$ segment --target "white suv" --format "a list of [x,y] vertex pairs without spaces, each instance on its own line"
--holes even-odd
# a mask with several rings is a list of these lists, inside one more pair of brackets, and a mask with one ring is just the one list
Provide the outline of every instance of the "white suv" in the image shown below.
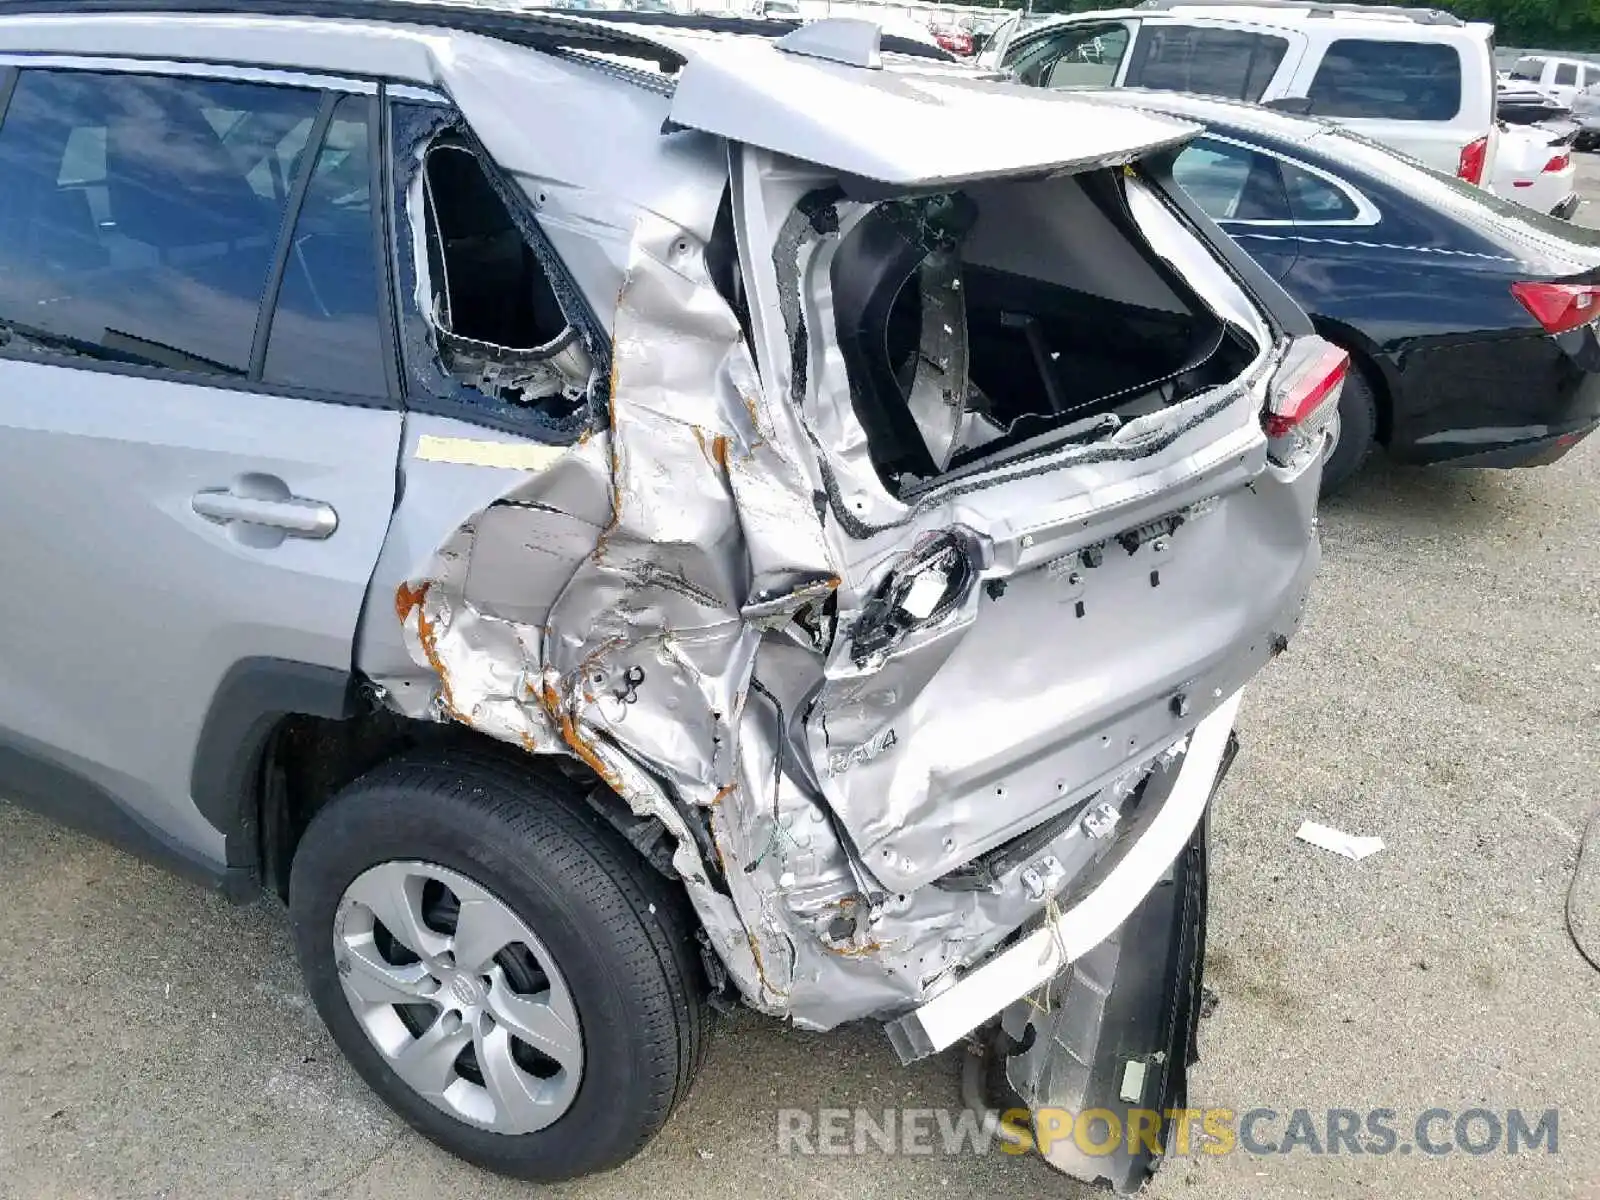
[[1049,87],[1127,86],[1229,97],[1326,118],[1476,184],[1488,181],[1498,137],[1494,116],[1493,28],[1436,11],[1266,0],[1247,4],[1150,0],[1138,7],[1076,14],[1040,23],[999,42],[988,61],[1015,71],[1026,82]]
[[1576,59],[1535,56],[1525,56],[1517,60],[1509,74],[1511,80],[1529,84],[1566,107],[1571,107],[1579,93],[1600,83],[1600,64]]

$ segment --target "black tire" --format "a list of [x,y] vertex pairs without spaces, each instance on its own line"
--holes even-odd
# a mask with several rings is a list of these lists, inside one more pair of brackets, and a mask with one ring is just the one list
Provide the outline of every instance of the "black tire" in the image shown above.
[[[344,789],[317,814],[299,844],[290,875],[290,911],[297,953],[312,999],[335,1041],[370,1087],[412,1127],[451,1153],[495,1173],[537,1182],[558,1181],[613,1168],[638,1153],[663,1126],[702,1064],[707,1030],[704,975],[695,952],[687,897],[648,865],[586,804],[571,783],[485,749],[460,748],[402,756],[379,766]],[[507,1134],[474,1127],[435,1107],[399,1078],[369,1040],[343,994],[334,953],[334,918],[345,890],[362,872],[381,863],[409,859],[438,864],[486,888],[538,933],[566,980],[583,1030],[583,1069],[572,1105],[554,1124],[531,1133]]]
[[1342,391],[1339,407],[1340,434],[1338,442],[1324,464],[1320,495],[1324,497],[1333,495],[1344,489],[1358,474],[1373,450],[1377,431],[1377,410],[1375,396],[1371,386],[1356,365],[1352,365]]

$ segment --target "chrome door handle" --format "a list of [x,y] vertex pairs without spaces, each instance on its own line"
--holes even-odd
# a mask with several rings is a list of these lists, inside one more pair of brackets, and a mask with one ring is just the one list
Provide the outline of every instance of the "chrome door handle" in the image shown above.
[[266,527],[282,531],[286,535],[318,540],[326,539],[337,530],[338,512],[330,505],[323,502],[291,496],[280,498],[241,494],[231,489],[207,489],[194,494],[191,503],[194,513],[221,524],[236,523]]

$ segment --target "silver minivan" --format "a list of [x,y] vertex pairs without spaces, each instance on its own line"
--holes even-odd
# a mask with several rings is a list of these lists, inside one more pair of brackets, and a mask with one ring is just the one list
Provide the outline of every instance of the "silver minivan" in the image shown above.
[[[1181,1104],[1203,962],[1206,805],[1228,761],[1241,688],[1294,634],[1317,559],[1314,500],[1345,358],[1172,184],[1169,164],[1194,127],[1122,107],[973,79],[881,47],[875,26],[830,20],[765,38],[506,8],[367,0],[203,6],[39,2],[0,13],[0,539],[13,597],[0,638],[0,794],[53,812],[245,901],[264,889],[284,897],[311,998],[355,1069],[414,1127],[458,1155],[505,1174],[546,1181],[606,1169],[639,1151],[685,1093],[705,1052],[708,1006],[734,999],[810,1031],[877,1019],[907,1061],[971,1040],[986,1051],[979,1105],[1166,1110]],[[1146,1144],[1088,1160],[1057,1143],[1050,1159],[1075,1174],[1135,1188],[1156,1161]]]

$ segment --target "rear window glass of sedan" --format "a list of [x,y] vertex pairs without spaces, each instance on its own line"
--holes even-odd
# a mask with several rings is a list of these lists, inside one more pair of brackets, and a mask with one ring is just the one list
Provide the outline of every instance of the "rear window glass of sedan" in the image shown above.
[[1201,139],[1188,145],[1174,161],[1173,177],[1209,217],[1224,221],[1286,221],[1290,213],[1274,160],[1265,155],[1241,146]]
[[1352,198],[1342,190],[1326,180],[1287,161],[1280,161],[1280,168],[1291,214],[1297,222],[1310,223],[1341,222],[1355,220],[1359,215],[1358,207]]
[[1308,90],[1312,114],[1320,117],[1444,121],[1456,118],[1462,106],[1462,76],[1460,55],[1453,46],[1430,43],[1414,43],[1341,38],[1330,45]]
[[1147,25],[1141,33],[1127,78],[1126,85],[1257,102],[1287,53],[1288,43],[1284,38],[1225,29]]
[[1368,179],[1391,188],[1417,202],[1477,228],[1491,224],[1507,245],[1520,240],[1527,231],[1539,246],[1550,236],[1567,243],[1582,243],[1600,250],[1600,232],[1552,217],[1413,160],[1351,130],[1331,128],[1318,133],[1310,144],[1331,174],[1343,176],[1345,167],[1352,169],[1351,182],[1373,200],[1372,193],[1363,186]]

